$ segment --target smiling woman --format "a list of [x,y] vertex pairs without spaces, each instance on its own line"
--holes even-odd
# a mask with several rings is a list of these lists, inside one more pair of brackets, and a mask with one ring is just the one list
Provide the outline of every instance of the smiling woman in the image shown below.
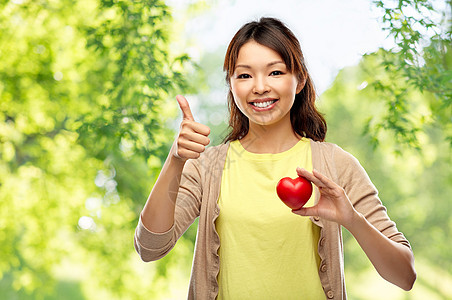
[[[346,299],[341,225],[352,233],[380,275],[387,280],[407,290],[413,285],[416,275],[413,265],[413,256],[409,243],[389,218],[374,186],[364,170],[354,157],[334,144],[325,143],[326,122],[315,106],[316,95],[306,67],[298,40],[282,22],[273,18],[263,18],[258,21],[245,24],[232,39],[225,56],[224,68],[229,89],[228,99],[231,131],[224,144],[208,148],[210,128],[196,122],[186,98],[178,95],[177,100],[183,115],[180,131],[143,209],[135,235],[135,248],[144,261],[156,260],[166,255],[192,222],[199,217],[199,225],[188,299],[294,299]],[[304,177],[315,186],[313,196],[307,200],[307,206],[291,211],[279,200],[275,189],[281,177]]]
[[[240,110],[250,121],[250,126],[261,125],[285,126],[287,132],[292,132],[290,120],[290,110],[295,99],[294,95],[299,93],[303,87],[303,82],[299,82],[296,76],[287,70],[286,66],[279,54],[275,51],[256,42],[251,41],[242,46],[237,61],[237,65],[234,73],[230,81],[231,89],[235,103]],[[251,128],[250,133],[256,132]]]

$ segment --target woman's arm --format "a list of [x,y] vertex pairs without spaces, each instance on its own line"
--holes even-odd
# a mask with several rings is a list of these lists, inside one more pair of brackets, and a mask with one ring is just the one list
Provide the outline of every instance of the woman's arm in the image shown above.
[[414,257],[412,251],[406,246],[391,240],[384,235],[371,224],[367,221],[365,217],[354,208],[343,188],[322,174],[315,170],[311,173],[298,167],[297,171],[298,175],[304,177],[309,180],[317,186],[320,192],[320,197],[318,203],[312,207],[302,208],[293,213],[304,216],[318,216],[330,221],[336,222],[344,227],[351,232],[362,248],[377,271],[383,278],[405,290],[410,290],[416,279],[416,273],[414,267]]
[[145,205],[141,213],[141,220],[144,226],[150,231],[156,233],[162,233],[167,231],[172,227],[174,220],[175,204],[181,178],[182,171],[186,162],[174,156],[175,146],[173,146],[168,156],[157,180],[153,187]]
[[195,122],[188,103],[186,99],[182,96],[177,96],[177,100],[183,115],[183,119],[179,134],[172,148],[157,180],[149,196],[141,214],[141,220],[144,226],[150,231],[156,233],[162,233],[167,231],[174,225],[174,219],[175,205],[181,179],[181,175],[186,161],[189,159],[197,159],[204,150],[210,141],[208,137],[210,130],[206,125]]
[[344,226],[356,239],[377,271],[383,278],[392,283],[407,291],[411,289],[416,279],[416,272],[414,266],[414,257],[412,251],[406,246],[393,241],[386,237],[371,224],[366,219],[362,214],[356,212],[352,220],[348,224]]

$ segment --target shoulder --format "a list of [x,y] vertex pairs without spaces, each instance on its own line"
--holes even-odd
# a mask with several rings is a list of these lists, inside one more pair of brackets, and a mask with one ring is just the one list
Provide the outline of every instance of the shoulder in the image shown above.
[[311,140],[311,147],[313,155],[320,156],[317,158],[330,159],[340,161],[351,161],[356,163],[358,161],[353,155],[336,144],[327,142],[320,142]]
[[327,155],[333,153],[337,148],[341,148],[339,146],[333,143],[310,140],[312,151],[313,152],[322,152],[322,155]]
[[350,153],[345,150],[336,144],[327,142],[320,142],[311,140],[311,148],[313,160],[328,163],[338,162],[347,163],[358,163],[357,159]]
[[220,161],[225,160],[227,152],[229,146],[229,142],[224,144],[219,144],[221,145],[207,147],[206,149],[201,155],[199,159],[201,162],[210,163],[214,163]]
[[210,146],[206,148],[205,154],[209,156],[214,154],[217,155],[226,155],[227,150],[229,146],[229,142],[225,143],[224,143],[214,146]]
[[206,147],[205,151],[201,153],[200,157],[197,159],[193,159],[187,160],[193,162],[200,161],[205,162],[214,161],[223,157],[225,158],[226,156],[229,145],[229,143],[224,143],[226,144],[222,144],[214,146],[210,146]]
[[229,145],[229,143],[222,144],[215,146],[211,146],[207,147],[205,151],[202,153],[198,159],[191,159],[186,162],[185,170],[190,171],[195,171],[198,173],[206,172],[212,168],[221,168],[224,163]]
[[357,158],[350,153],[334,143],[311,141],[311,146],[313,165],[317,166],[320,170],[327,170],[335,180],[343,180],[352,178],[357,176],[362,177],[362,176],[367,177],[367,175]]

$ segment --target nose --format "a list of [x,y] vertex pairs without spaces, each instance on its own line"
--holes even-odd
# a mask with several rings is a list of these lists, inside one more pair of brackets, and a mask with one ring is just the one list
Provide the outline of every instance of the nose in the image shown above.
[[259,76],[257,76],[254,81],[253,92],[253,93],[258,94],[262,94],[266,93],[270,91],[270,88],[267,81],[265,77]]

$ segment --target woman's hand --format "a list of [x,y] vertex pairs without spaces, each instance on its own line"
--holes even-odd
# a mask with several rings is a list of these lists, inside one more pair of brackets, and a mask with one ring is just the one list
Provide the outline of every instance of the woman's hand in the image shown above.
[[353,235],[372,263],[377,271],[383,278],[407,291],[411,289],[416,279],[416,272],[414,268],[414,257],[412,251],[404,245],[396,243],[385,236],[366,220],[364,216],[355,210],[344,190],[331,180],[322,174],[315,170],[311,173],[303,169],[297,168],[298,175],[303,177],[315,184],[318,188],[320,192],[320,197],[318,202],[315,206],[303,208],[292,212],[296,214],[304,216],[318,216],[327,220],[335,222],[342,225]]
[[210,129],[208,126],[195,122],[194,118],[190,109],[188,101],[183,96],[179,95],[176,98],[183,115],[183,119],[180,126],[180,131],[172,149],[172,155],[176,158],[185,161],[188,159],[195,159],[199,157],[201,153],[205,151],[205,147],[211,142],[208,136],[210,133]]
[[315,170],[311,173],[304,169],[297,168],[297,173],[298,175],[307,179],[317,186],[320,192],[320,197],[318,203],[312,207],[303,207],[298,210],[293,210],[294,213],[303,216],[317,216],[324,219],[338,223],[348,229],[352,225],[354,220],[358,217],[358,213],[354,208],[343,188],[342,188],[334,182],[319,172]]

